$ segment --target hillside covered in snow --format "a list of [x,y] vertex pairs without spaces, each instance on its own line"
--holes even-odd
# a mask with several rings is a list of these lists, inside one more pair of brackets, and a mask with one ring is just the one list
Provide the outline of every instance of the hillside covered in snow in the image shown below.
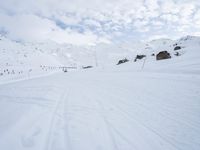
[[[79,70],[83,68],[88,66],[102,68],[113,67],[121,60],[126,59],[133,65],[132,69],[144,68],[148,68],[153,65],[152,69],[162,68],[171,65],[171,69],[175,68],[180,69],[184,64],[184,67],[191,64],[195,64],[195,63],[199,57],[200,37],[187,36],[177,40],[161,39],[153,40],[149,42],[143,43],[139,43],[105,44],[99,44],[95,46],[78,46],[63,44],[58,44],[54,42],[49,41],[41,43],[22,43],[10,40],[5,37],[1,36],[0,41],[0,54],[1,58],[0,61],[1,65],[0,72],[0,82],[5,82],[5,81],[21,79],[34,76],[43,75],[55,72],[62,72],[65,67],[68,71],[75,70]],[[168,52],[171,59],[167,63],[163,62],[158,62],[156,61],[158,53],[164,51]],[[187,68],[191,71],[198,71],[197,67],[193,68]]]
[[[46,149],[51,150],[134,150],[199,150],[200,146],[200,61],[200,37],[187,36],[175,41],[166,39],[153,40],[144,44],[140,43],[137,45],[126,44],[122,45],[109,45],[103,44],[90,47],[77,47],[70,45],[58,45],[54,43],[18,43],[1,37],[0,44],[1,61],[0,76],[0,149],[5,150],[42,150]],[[68,72],[64,72],[62,67],[75,67],[70,69],[68,68]],[[85,69],[81,68],[86,65]]]
[[0,78],[0,149],[5,150],[11,150],[15,149],[20,150],[30,149],[35,150],[62,150],[66,149],[73,150],[131,150],[135,149],[140,150],[199,150],[200,146],[200,132],[199,123],[200,105],[199,101],[200,95],[200,37],[187,36],[177,40],[159,39],[144,43],[133,44],[129,43],[117,44],[102,44],[84,47],[71,45],[62,45],[51,42],[41,43],[21,43],[10,40],[4,37],[0,37],[0,55],[1,59]]

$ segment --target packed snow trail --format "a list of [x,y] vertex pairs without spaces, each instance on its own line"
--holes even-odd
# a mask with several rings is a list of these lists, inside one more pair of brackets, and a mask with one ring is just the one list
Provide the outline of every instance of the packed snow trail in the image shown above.
[[5,150],[21,150],[25,149],[38,150],[200,150],[200,77],[196,74],[190,74],[184,75],[178,74],[131,72],[97,72],[89,71],[87,72],[78,72],[63,74],[57,74],[46,77],[42,77],[8,84],[0,85],[0,149]]

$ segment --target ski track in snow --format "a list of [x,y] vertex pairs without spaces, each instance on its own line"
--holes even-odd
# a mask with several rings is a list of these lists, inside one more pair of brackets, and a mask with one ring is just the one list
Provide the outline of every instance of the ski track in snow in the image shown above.
[[192,79],[188,76],[173,75],[169,76],[163,73],[158,75],[151,73],[147,74],[139,73],[116,73],[112,75],[98,72],[96,73],[85,72],[78,74],[74,73],[64,74],[58,74],[4,85],[0,85],[0,149],[7,150],[11,150],[16,149],[21,150],[25,149],[40,150],[123,150],[190,150],[199,150],[200,146],[200,81],[198,77]]

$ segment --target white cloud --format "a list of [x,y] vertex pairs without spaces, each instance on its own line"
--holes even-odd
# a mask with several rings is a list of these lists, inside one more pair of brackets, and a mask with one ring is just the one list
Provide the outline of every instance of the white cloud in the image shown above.
[[159,7],[158,0],[146,0],[145,3],[145,4],[148,8],[149,10],[153,11],[157,9],[159,9]]
[[161,34],[157,35],[152,35],[149,39],[148,37],[148,41],[159,39],[166,39],[170,38],[168,35],[164,34]]
[[47,35],[52,38],[49,39],[52,40],[58,43],[68,43],[76,45],[95,45],[95,44],[103,42],[104,43],[109,43],[110,41],[106,38],[100,38],[94,34],[88,31],[88,32],[83,33],[79,33],[69,29],[65,29],[67,30],[57,30],[53,32],[51,32]]
[[100,28],[101,26],[101,25],[98,21],[91,19],[86,19],[88,20],[84,20],[84,22],[86,25],[93,26]]
[[199,12],[198,10],[194,16],[193,20],[195,27],[200,28],[200,9]]
[[[147,37],[151,36],[150,31],[156,28],[161,35],[170,34],[178,34],[188,30],[194,26],[197,30],[200,23],[199,17],[200,1],[198,0],[86,0],[40,0],[7,0],[5,1],[1,0],[0,11],[0,27],[4,27],[9,33],[8,36],[14,39],[33,40],[45,40],[50,39],[59,42],[63,42],[67,41],[75,44],[79,42],[83,44],[87,43],[89,44],[101,41],[109,41],[110,39],[114,40],[122,35],[127,34],[127,37],[134,36],[138,37],[138,32],[143,35],[140,37]],[[166,28],[172,32],[166,33],[163,29]],[[60,25],[55,23],[55,20],[60,21]],[[64,24],[64,28],[60,27]]]
[[164,14],[160,17],[166,21],[171,22],[171,23],[179,21],[179,17],[177,15],[169,14]]
[[54,22],[47,19],[43,19],[37,16],[33,15],[20,15],[12,16],[4,15],[0,14],[0,20],[4,20],[5,21],[1,23],[1,26],[5,28],[9,31],[7,36],[12,39],[26,41],[39,41],[50,40],[54,41],[58,43],[67,43],[79,45],[90,44],[95,44],[99,42],[100,41],[104,41],[108,42],[110,40],[103,38],[101,38],[97,36],[90,32],[79,33],[79,32],[68,29],[65,30],[58,27]]
[[57,28],[57,27],[54,22],[52,22],[47,19],[42,19],[34,15],[21,15],[9,16],[4,14],[0,14],[0,20],[3,20],[0,25],[2,27],[8,30],[8,36],[13,39],[21,40],[25,40],[29,41],[34,40],[44,40],[47,38],[46,36],[52,29]]
[[134,22],[134,26],[138,28],[140,28],[148,24],[149,23],[148,20],[135,20]]
[[54,17],[57,19],[61,20],[63,23],[71,25],[77,25],[81,20],[81,18],[80,18],[75,15],[72,17],[71,15],[61,14],[57,13],[59,14],[55,14]]
[[155,26],[163,26],[165,24],[163,22],[159,21],[152,21],[151,24]]
[[179,13],[180,8],[179,5],[176,4],[175,1],[171,0],[166,0],[168,1],[163,1],[161,4],[161,13],[168,13],[166,14],[170,13],[175,14]]

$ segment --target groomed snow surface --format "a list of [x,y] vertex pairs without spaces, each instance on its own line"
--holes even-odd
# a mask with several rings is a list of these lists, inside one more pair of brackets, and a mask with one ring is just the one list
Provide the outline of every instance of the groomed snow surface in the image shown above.
[[[12,76],[11,83],[6,83],[10,78],[5,77],[1,80],[0,89],[0,150],[199,150],[200,148],[200,50],[200,42],[193,44],[189,42],[182,46],[186,47],[180,52],[181,56],[175,57],[171,50],[172,59],[155,61],[155,57],[149,56],[145,59],[135,62],[131,61],[127,63],[117,66],[96,68],[63,73],[54,73],[41,77],[34,75],[23,80],[14,81]],[[6,59],[7,60],[13,60],[12,66],[16,71],[15,59]],[[33,73],[44,74],[39,71],[33,69]],[[26,56],[27,62],[33,62],[30,58]],[[34,59],[34,63],[39,62]],[[23,70],[27,68],[22,66]],[[48,54],[49,58],[53,58]]]
[[[134,66],[130,63],[120,67],[126,68],[125,72],[118,67],[111,71],[107,70],[93,70],[65,73],[60,73],[48,76],[12,83],[0,85],[0,150],[22,150],[26,149],[37,150],[200,150],[200,79],[199,72],[195,73],[179,73],[156,71],[141,70],[133,71],[127,69]],[[162,62],[167,64],[170,60],[167,60]]]

